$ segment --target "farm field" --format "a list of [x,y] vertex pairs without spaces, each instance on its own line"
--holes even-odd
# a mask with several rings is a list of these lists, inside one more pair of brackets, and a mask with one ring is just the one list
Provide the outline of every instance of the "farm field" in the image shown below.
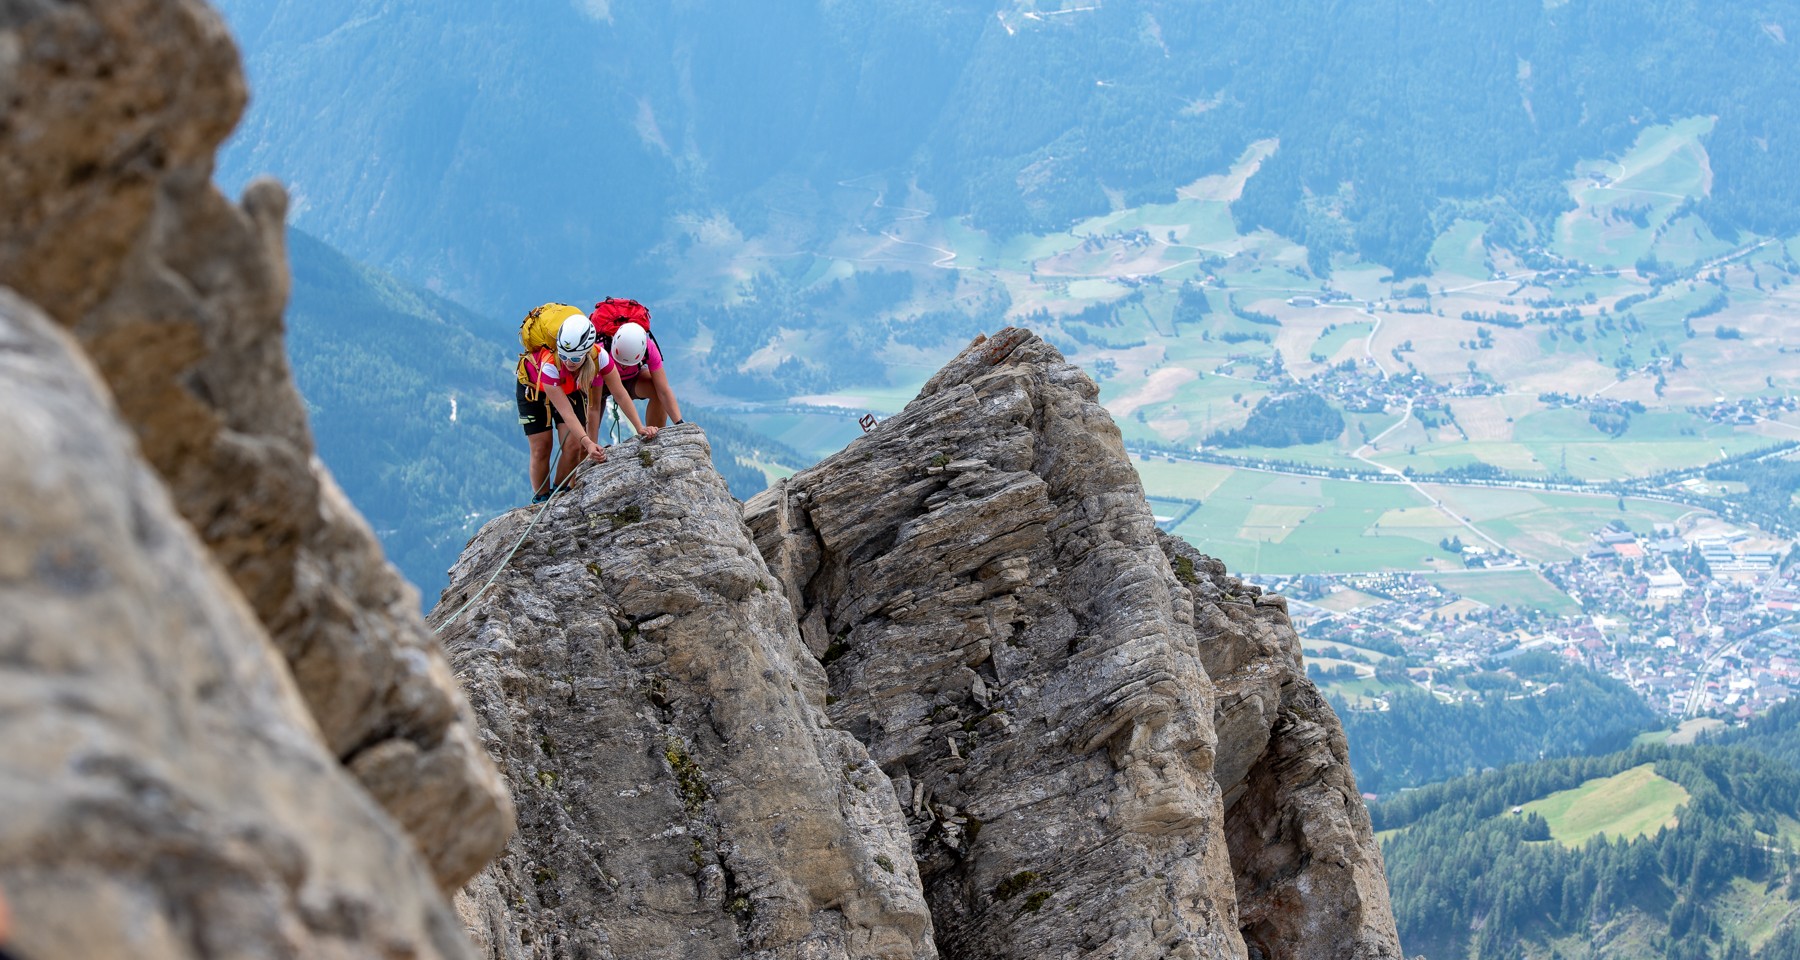
[[1167,460],[1153,456],[1146,457],[1134,454],[1130,457],[1148,496],[1175,499],[1207,499],[1237,471],[1231,467],[1192,462]]
[[1417,686],[1407,681],[1384,681],[1370,676],[1351,680],[1331,680],[1321,685],[1322,692],[1339,697],[1353,709],[1371,708],[1379,700],[1390,694]]
[[1313,605],[1322,609],[1338,613],[1350,612],[1384,602],[1384,598],[1349,588],[1345,588],[1311,601]]
[[854,416],[838,413],[750,413],[732,413],[733,418],[771,438],[786,444],[802,454],[821,459],[839,451],[862,432]]
[[1570,559],[1587,551],[1590,533],[1614,521],[1622,521],[1635,532],[1650,533],[1657,523],[1670,523],[1693,511],[1684,505],[1632,498],[1623,499],[1603,496],[1517,489],[1423,485],[1430,495],[1520,556],[1539,563]]
[[1429,570],[1461,568],[1461,560],[1439,547],[1445,528],[1429,519],[1429,504],[1403,485],[1354,482],[1233,470],[1199,509],[1173,531],[1241,573],[1278,574],[1354,572],[1372,570]]
[[1614,841],[1648,835],[1665,826],[1677,824],[1677,810],[1688,801],[1688,792],[1679,785],[1656,775],[1653,764],[1643,764],[1610,777],[1594,779],[1570,790],[1561,791],[1523,805],[1522,814],[1537,813],[1548,822],[1554,840],[1566,846],[1580,846],[1602,833]]
[[1726,726],[1723,720],[1708,717],[1686,719],[1674,730],[1662,730],[1646,732],[1634,738],[1633,745],[1649,744],[1678,746],[1694,744],[1702,735],[1723,731]]
[[[1574,613],[1572,601],[1529,570],[1465,571],[1460,557],[1442,550],[1438,543],[1455,535],[1469,545],[1482,545],[1468,529],[1405,485],[1294,476],[1213,464],[1168,461],[1153,456],[1132,458],[1150,497],[1203,500],[1204,504],[1173,531],[1243,573],[1286,574],[1405,571],[1440,574],[1442,586],[1489,606],[1539,604],[1548,611]],[[1581,555],[1591,546],[1591,533],[1618,519],[1644,533],[1692,512],[1687,506],[1628,497],[1622,512],[1615,497],[1507,488],[1424,484],[1421,488],[1453,512],[1528,561],[1553,562]]]
[[1569,596],[1556,588],[1534,570],[1472,570],[1435,575],[1432,579],[1441,588],[1491,607],[1508,606],[1515,609],[1537,609],[1555,615],[1579,614],[1580,608]]

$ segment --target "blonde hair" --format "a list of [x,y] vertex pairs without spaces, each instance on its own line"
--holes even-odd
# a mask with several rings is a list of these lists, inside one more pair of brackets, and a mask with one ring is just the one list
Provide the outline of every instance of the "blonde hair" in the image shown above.
[[575,373],[577,387],[584,390],[589,389],[594,381],[598,372],[597,351],[590,349],[589,353]]

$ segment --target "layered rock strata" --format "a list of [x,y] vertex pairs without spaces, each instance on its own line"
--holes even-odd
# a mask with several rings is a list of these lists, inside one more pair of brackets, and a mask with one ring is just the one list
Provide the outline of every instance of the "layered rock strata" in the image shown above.
[[13,949],[21,956],[51,958],[460,958],[472,956],[459,924],[408,837],[321,744],[317,727],[276,646],[146,465],[75,342],[30,305],[0,290],[0,586],[0,886],[12,903]]
[[235,206],[210,185],[213,152],[237,119],[246,97],[236,53],[218,16],[197,0],[89,0],[0,4],[0,278],[80,336],[144,454],[170,488],[175,504],[228,572],[284,655],[328,748],[412,834],[446,891],[460,885],[502,846],[511,828],[511,800],[475,740],[466,705],[418,612],[416,594],[384,559],[375,538],[316,459],[303,405],[286,364],[281,325],[289,278],[282,243],[286,196],[275,183],[255,184]]
[[1215,687],[1214,727],[1219,740],[1213,770],[1225,803],[1226,833],[1237,891],[1240,926],[1250,958],[1345,958],[1351,960],[1401,957],[1383,864],[1367,810],[1353,781],[1343,727],[1318,689],[1305,674],[1298,637],[1288,617],[1285,600],[1229,575],[1221,562],[1160,531],[1156,537],[1177,578],[1190,595],[1203,664]]
[[1014,329],[973,345],[931,380],[911,406],[838,454],[748,503],[746,515],[814,654],[828,665],[832,721],[861,739],[898,788],[943,954],[956,957],[1146,957],[1368,958],[1400,956],[1377,848],[1346,763],[1341,728],[1301,670],[1298,643],[1279,602],[1228,578],[1218,564],[1160,536],[1118,435],[1090,380],[1034,335]]
[[788,600],[755,548],[697,426],[670,427],[651,443],[626,442],[543,512],[523,508],[488,524],[464,553],[435,616],[480,719],[485,738],[517,794],[520,829],[504,856],[472,883],[458,902],[480,945],[490,958],[935,958],[931,926],[893,788],[861,744],[826,721],[825,672],[802,644]]

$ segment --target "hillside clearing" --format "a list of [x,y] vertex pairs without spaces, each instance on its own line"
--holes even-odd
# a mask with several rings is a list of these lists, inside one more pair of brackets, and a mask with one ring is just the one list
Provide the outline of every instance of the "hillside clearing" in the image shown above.
[[1653,764],[1646,763],[1612,776],[1588,781],[1575,788],[1557,792],[1523,806],[1522,814],[1536,813],[1548,821],[1553,839],[1565,846],[1579,846],[1602,834],[1614,841],[1648,835],[1663,827],[1674,827],[1678,824],[1677,812],[1690,798],[1685,788],[1656,774]]

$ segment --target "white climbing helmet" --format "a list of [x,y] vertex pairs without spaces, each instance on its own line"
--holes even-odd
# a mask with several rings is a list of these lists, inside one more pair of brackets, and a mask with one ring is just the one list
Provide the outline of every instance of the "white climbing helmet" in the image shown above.
[[574,367],[583,363],[597,341],[597,332],[586,316],[574,315],[565,320],[560,328],[557,345],[557,352],[564,365]]
[[621,325],[613,337],[611,345],[611,356],[619,363],[626,366],[636,366],[643,363],[647,353],[648,335],[644,327],[636,323],[628,322]]

